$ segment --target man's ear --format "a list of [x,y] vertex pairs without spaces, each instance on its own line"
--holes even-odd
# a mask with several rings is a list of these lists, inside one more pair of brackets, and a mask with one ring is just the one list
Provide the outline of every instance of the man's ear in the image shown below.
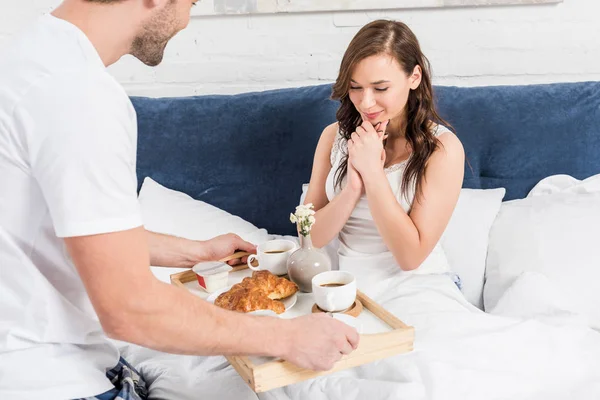
[[414,69],[412,74],[409,79],[410,83],[410,87],[413,91],[414,90],[418,88],[421,82],[422,78],[422,70],[420,66],[416,65]]

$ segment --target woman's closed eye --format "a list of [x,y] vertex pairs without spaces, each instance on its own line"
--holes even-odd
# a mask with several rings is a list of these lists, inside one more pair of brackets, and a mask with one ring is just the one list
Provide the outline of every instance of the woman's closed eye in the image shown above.
[[[385,88],[374,88],[375,91],[380,92],[384,92],[388,90],[389,88],[387,87]],[[350,86],[350,90],[359,91],[357,90],[362,90],[362,87],[354,86]]]

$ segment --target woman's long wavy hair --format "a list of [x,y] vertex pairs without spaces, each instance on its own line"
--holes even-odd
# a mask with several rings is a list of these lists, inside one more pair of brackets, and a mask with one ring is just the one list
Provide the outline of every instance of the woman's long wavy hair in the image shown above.
[[[440,144],[431,130],[431,122],[450,126],[438,115],[434,105],[429,61],[422,52],[417,38],[407,25],[398,21],[376,20],[363,27],[352,40],[343,57],[338,78],[333,86],[332,99],[339,100],[341,104],[336,114],[341,134],[348,141],[351,135],[362,122],[360,114],[351,101],[349,95],[350,81],[355,67],[361,60],[374,55],[386,54],[395,58],[406,74],[411,75],[418,64],[422,69],[422,79],[418,88],[410,91],[405,109],[406,122],[405,137],[412,151],[402,179],[402,194],[408,199],[408,191],[413,181],[415,185],[415,198],[418,202],[422,195],[422,184],[428,160]],[[336,173],[336,186],[340,187],[347,173],[348,155],[346,154],[341,161]]]

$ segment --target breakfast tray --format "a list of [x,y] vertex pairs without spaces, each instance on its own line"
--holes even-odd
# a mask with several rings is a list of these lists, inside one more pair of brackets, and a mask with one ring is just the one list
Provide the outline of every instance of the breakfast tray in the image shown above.
[[[358,348],[350,354],[342,357],[330,371],[319,372],[300,368],[286,361],[279,359],[264,357],[230,356],[226,358],[254,392],[259,393],[298,382],[365,364],[395,355],[412,351],[414,340],[414,328],[407,325],[363,293],[357,290],[357,299],[363,304],[363,310],[358,319],[361,323],[362,331]],[[186,290],[205,298],[192,270],[171,275],[171,283]],[[282,318],[291,318],[310,313],[313,303],[311,294],[298,292],[298,304],[281,315]],[[240,281],[245,276],[249,276],[251,272],[246,266],[238,266],[230,274],[230,283]]]

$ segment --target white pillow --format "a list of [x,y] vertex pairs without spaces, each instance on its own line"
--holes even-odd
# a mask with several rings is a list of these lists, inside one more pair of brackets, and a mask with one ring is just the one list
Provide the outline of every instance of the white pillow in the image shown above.
[[[440,242],[451,269],[459,275],[462,282],[462,291],[468,301],[483,310],[483,290],[489,231],[500,208],[505,192],[504,188],[484,190],[480,189],[462,189],[456,207]],[[335,239],[325,247],[333,261],[337,261],[337,249],[339,242]],[[309,184],[303,184],[302,193],[299,204],[303,204]]]
[[546,323],[564,325],[571,325],[576,324],[586,326],[590,325],[589,319],[582,315],[568,310],[573,308],[568,299],[564,298],[564,294],[560,287],[551,281],[544,275],[538,272],[526,271],[521,274],[503,294],[493,309],[485,309],[491,314],[515,318],[542,320]]
[[483,310],[483,290],[485,275],[485,269],[488,246],[489,232],[501,206],[506,191],[503,187],[495,189],[462,189],[455,209],[440,242],[452,270],[459,275],[462,283],[462,291],[466,299],[472,304]]
[[[139,195],[139,199],[144,225],[146,229],[153,232],[167,234],[194,240],[207,240],[219,235],[229,233],[235,233],[245,240],[255,244],[259,244],[269,239],[269,235],[265,229],[260,229],[243,219],[202,201],[195,200],[184,193],[169,189],[146,177],[143,183]],[[169,275],[186,269],[177,269],[153,267],[153,272],[163,281],[169,281]]]
[[582,181],[564,175],[545,178],[531,191],[527,198],[508,202],[503,205],[490,233],[484,296],[485,308],[490,310],[496,306],[503,295],[516,279],[526,272],[537,272],[547,277],[551,283],[561,291],[561,298],[568,300],[569,311],[582,314],[590,320],[593,328],[600,329],[600,249],[598,242],[600,235],[600,174]]

